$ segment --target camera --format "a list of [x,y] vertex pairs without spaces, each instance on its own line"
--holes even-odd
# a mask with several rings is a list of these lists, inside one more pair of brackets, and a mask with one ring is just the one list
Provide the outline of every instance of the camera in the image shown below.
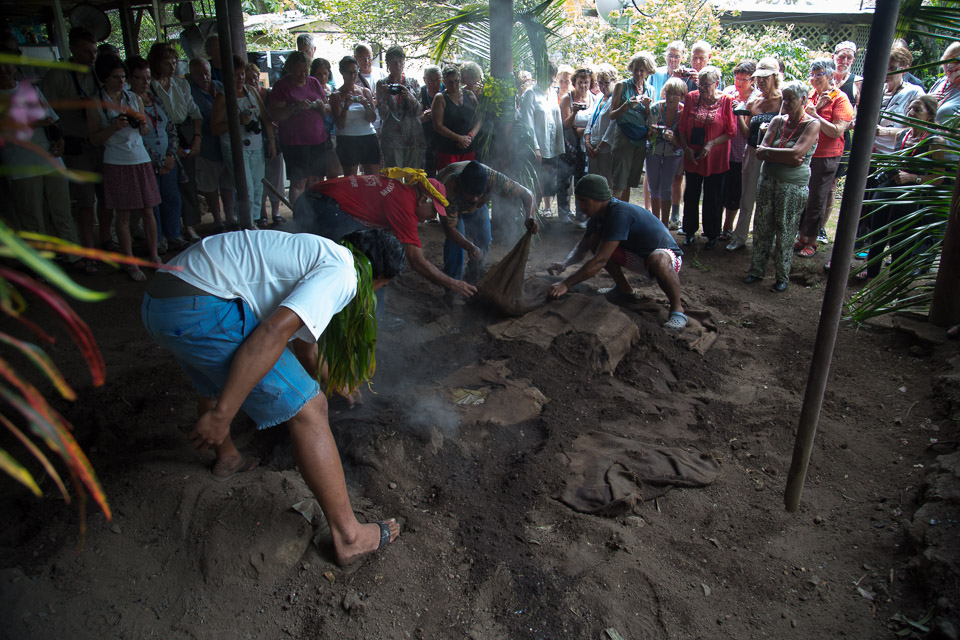
[[261,128],[260,121],[258,118],[254,118],[249,122],[245,126],[246,131],[252,134],[256,135],[261,133]]
[[572,103],[573,108],[574,108],[578,110],[583,110],[587,109],[588,105],[585,103],[576,102]]
[[141,123],[139,119],[133,116],[125,114],[122,114],[115,117],[113,121],[117,121],[121,118],[125,118],[131,128],[136,129],[140,129]]
[[743,108],[739,108],[741,109],[733,109],[733,114],[736,116],[752,116],[752,114],[750,110]]
[[679,67],[675,72],[678,78],[679,77],[685,78],[696,77],[699,73],[694,69],[690,67]]
[[355,103],[359,103],[363,101],[363,97],[358,95],[353,95],[355,96],[351,96],[351,101]]
[[400,84],[389,84],[388,86],[390,94],[395,95],[399,94],[405,89],[404,85]]

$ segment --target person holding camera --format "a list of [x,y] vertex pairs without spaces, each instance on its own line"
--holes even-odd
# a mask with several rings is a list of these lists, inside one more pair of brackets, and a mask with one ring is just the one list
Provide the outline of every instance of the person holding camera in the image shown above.
[[686,236],[683,244],[686,248],[692,245],[699,226],[701,192],[703,201],[703,229],[708,239],[704,249],[714,249],[721,233],[723,206],[723,179],[730,162],[730,141],[735,131],[735,122],[733,112],[733,97],[719,91],[720,71],[716,66],[706,66],[699,73],[698,90],[689,93],[681,115],[679,133],[680,145],[684,152],[684,167],[686,178],[684,194],[683,229]]
[[379,173],[381,152],[378,137],[374,124],[377,118],[373,92],[358,82],[360,74],[358,62],[353,56],[345,56],[340,60],[339,67],[344,83],[331,97],[330,104],[336,127],[338,140],[337,155],[342,166],[344,176],[358,175],[361,164],[365,175],[375,175]]
[[328,131],[323,118],[329,111],[326,90],[317,78],[309,75],[309,64],[302,52],[293,52],[288,57],[284,66],[284,75],[275,84],[271,93],[269,109],[272,119],[278,123],[280,148],[282,152],[290,187],[289,197],[291,204],[311,185],[323,179],[326,173],[326,151],[330,144]]
[[[116,210],[115,229],[122,253],[133,257],[130,229],[130,216],[132,211],[140,213],[149,257],[154,262],[160,262],[157,252],[157,228],[153,209],[161,200],[150,157],[143,143],[143,137],[148,131],[143,105],[138,96],[124,88],[127,71],[126,64],[118,57],[110,54],[97,57],[94,67],[95,74],[102,85],[97,94],[98,101],[86,109],[90,140],[93,144],[104,147],[103,177],[105,208]],[[146,276],[137,265],[128,265],[125,270],[134,281],[145,282]]]
[[[234,55],[233,60],[235,83],[241,129],[242,149],[250,216],[260,213],[263,194],[263,182],[266,159],[274,157],[276,150],[274,128],[271,117],[256,90],[243,83],[246,64],[242,57]],[[229,130],[226,114],[226,103],[225,94],[221,93],[215,98],[211,119],[211,129],[214,135],[220,136],[224,159],[232,159]],[[266,217],[257,217],[256,226],[262,229],[270,225]],[[232,169],[233,165],[232,161],[228,161],[227,166]]]
[[617,122],[612,151],[613,165],[613,191],[625,202],[629,202],[630,189],[640,186],[646,154],[648,133],[647,122],[648,110],[654,99],[653,90],[647,78],[656,71],[654,57],[645,51],[632,57],[627,67],[632,76],[623,80],[616,85],[611,100],[610,117]]
[[580,68],[575,71],[573,78],[573,90],[560,98],[560,109],[564,132],[565,151],[560,162],[558,181],[558,215],[561,221],[574,223],[570,208],[571,177],[575,183],[586,174],[586,150],[583,137],[597,98],[589,91],[593,80],[593,71],[588,68]]
[[405,54],[402,48],[396,45],[390,47],[386,53],[387,77],[376,82],[376,105],[381,118],[380,143],[385,167],[400,167],[421,168],[424,160],[425,141],[420,118],[423,108],[419,100],[420,85],[414,77],[408,78],[404,75]]

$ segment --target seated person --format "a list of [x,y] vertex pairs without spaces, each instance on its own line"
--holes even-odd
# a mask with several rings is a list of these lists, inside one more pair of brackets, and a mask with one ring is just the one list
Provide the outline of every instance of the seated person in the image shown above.
[[667,228],[649,211],[638,206],[613,198],[610,188],[602,176],[587,174],[576,184],[575,193],[577,206],[589,219],[584,235],[565,260],[554,264],[547,271],[552,275],[560,274],[568,267],[581,261],[590,250],[594,256],[574,273],[550,288],[550,298],[560,298],[572,286],[591,278],[604,267],[615,281],[617,291],[623,295],[632,296],[633,292],[622,271],[623,266],[637,273],[645,273],[655,279],[668,298],[670,306],[669,320],[664,325],[667,329],[681,330],[687,321],[681,302],[681,290],[678,274],[682,264],[681,251]]
[[468,272],[472,275],[466,279],[474,283],[483,272],[483,264],[492,240],[488,203],[492,195],[496,194],[506,198],[519,199],[526,210],[525,226],[536,234],[538,228],[534,218],[535,208],[532,192],[504,175],[474,160],[450,164],[441,171],[438,177],[445,187],[449,203],[442,221],[444,232],[446,237],[443,248],[444,263],[443,272],[452,278],[463,279],[465,250],[470,256]]
[[332,241],[306,234],[290,234],[278,231],[250,230],[211,236],[185,250],[168,264],[182,267],[182,271],[165,271],[152,278],[142,304],[142,316],[146,329],[160,346],[172,352],[198,392],[198,420],[189,436],[194,446],[202,452],[212,448],[217,456],[212,472],[221,478],[254,468],[259,461],[243,457],[232,442],[229,425],[241,409],[262,429],[287,422],[298,468],[322,509],[331,529],[336,564],[346,565],[393,542],[401,532],[395,520],[362,524],[354,517],[339,456],[329,426],[326,400],[316,380],[319,360],[317,341],[335,315],[353,303],[361,286],[379,289],[403,269],[402,250],[394,237],[379,230],[364,230],[348,237],[356,252],[368,258],[371,268],[371,282],[359,282],[354,253]]

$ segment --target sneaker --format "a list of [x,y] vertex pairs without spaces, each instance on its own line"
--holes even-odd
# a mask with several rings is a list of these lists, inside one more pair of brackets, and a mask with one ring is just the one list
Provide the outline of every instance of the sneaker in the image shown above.
[[819,244],[825,244],[829,243],[829,239],[826,231],[824,228],[820,228],[817,240]]
[[174,238],[172,239],[168,239],[167,242],[169,249],[175,251],[179,251],[184,249],[191,245],[187,242],[179,238]]

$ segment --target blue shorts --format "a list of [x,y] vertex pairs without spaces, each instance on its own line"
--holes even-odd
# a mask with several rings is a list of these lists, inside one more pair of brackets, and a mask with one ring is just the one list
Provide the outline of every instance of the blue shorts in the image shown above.
[[[144,325],[157,344],[172,353],[200,395],[208,398],[218,396],[224,387],[235,352],[260,323],[251,308],[240,299],[228,300],[212,296],[191,296],[155,299],[148,294],[144,296],[141,311]],[[288,346],[273,367],[246,397],[241,408],[256,424],[258,429],[268,428],[294,417],[320,390],[318,383],[303,367]]]

